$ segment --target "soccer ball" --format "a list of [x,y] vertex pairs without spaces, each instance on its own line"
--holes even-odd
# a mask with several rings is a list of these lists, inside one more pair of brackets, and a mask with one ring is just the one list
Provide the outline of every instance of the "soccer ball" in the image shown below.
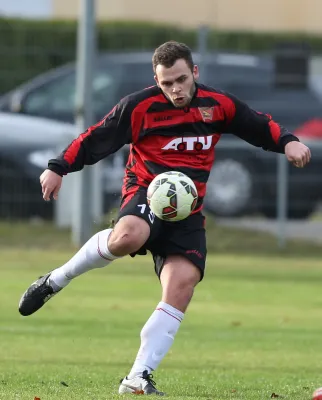
[[168,221],[179,221],[188,217],[196,206],[198,198],[197,190],[193,181],[183,173],[175,171],[169,171],[156,176],[150,184],[147,191],[147,200],[151,210],[158,218]]

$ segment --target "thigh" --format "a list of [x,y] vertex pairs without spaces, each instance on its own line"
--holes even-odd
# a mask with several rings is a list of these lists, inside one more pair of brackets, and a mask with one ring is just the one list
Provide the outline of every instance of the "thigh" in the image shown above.
[[[122,199],[120,208],[117,219],[117,223],[122,218],[126,216],[135,216],[143,219],[149,226],[150,230],[150,234],[146,244],[152,241],[156,240],[160,232],[161,226],[162,221],[155,217],[148,204],[147,203],[146,192],[147,194],[147,189],[143,187],[137,186],[130,189]],[[146,245],[136,253],[130,254],[133,256],[136,254],[146,254]]]
[[194,264],[199,269],[200,275],[200,280],[202,280],[204,275],[207,251],[206,246],[206,237],[204,225],[205,219],[201,212],[190,216],[185,220],[177,222],[166,222],[163,227],[162,234],[159,239],[151,243],[150,249],[153,255],[155,266],[155,270],[159,278],[166,259],[169,255],[182,255]]
[[178,309],[183,312],[185,312],[194,292],[194,289],[200,280],[201,276],[200,268],[195,267],[197,266],[184,256],[178,254],[174,254],[166,257],[160,276],[160,280],[162,287],[162,301]]

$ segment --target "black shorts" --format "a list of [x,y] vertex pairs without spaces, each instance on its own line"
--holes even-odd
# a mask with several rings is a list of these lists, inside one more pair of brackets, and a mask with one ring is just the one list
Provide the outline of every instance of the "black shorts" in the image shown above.
[[147,250],[151,251],[154,261],[156,275],[160,276],[166,257],[170,255],[178,254],[182,255],[191,261],[199,270],[201,274],[201,281],[204,275],[206,256],[207,252],[206,247],[205,222],[205,218],[200,212],[192,215],[182,221],[172,222],[161,220],[154,215],[147,204],[146,194],[147,190],[145,187],[138,187],[133,188],[122,198],[121,205],[117,220],[127,215],[134,215],[144,219],[149,225],[151,230],[149,238],[142,248],[135,253],[131,254],[132,257],[138,254],[143,255],[147,254]]

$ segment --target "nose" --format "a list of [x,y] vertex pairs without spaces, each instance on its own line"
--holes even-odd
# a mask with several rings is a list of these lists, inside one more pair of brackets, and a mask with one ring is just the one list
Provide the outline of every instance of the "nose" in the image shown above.
[[173,93],[180,93],[181,91],[181,87],[179,86],[173,86]]

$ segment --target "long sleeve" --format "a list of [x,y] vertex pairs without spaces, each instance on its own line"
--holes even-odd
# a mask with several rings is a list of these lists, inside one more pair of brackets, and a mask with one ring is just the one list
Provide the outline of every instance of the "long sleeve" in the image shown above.
[[236,97],[228,93],[224,93],[228,101],[225,102],[224,108],[227,122],[225,132],[234,134],[249,143],[257,147],[261,147],[265,150],[271,151],[279,153],[284,153],[284,149],[286,144],[292,141],[298,141],[300,140],[285,128],[273,120],[270,115],[261,113],[254,110]]
[[48,164],[48,168],[60,175],[65,175],[68,173],[81,170],[86,165],[91,165],[112,154],[118,150],[126,144],[129,144],[132,140],[131,117],[131,108],[126,100],[124,99],[119,103],[98,123],[88,128],[85,132],[81,134],[67,146],[57,158],[49,160]]

